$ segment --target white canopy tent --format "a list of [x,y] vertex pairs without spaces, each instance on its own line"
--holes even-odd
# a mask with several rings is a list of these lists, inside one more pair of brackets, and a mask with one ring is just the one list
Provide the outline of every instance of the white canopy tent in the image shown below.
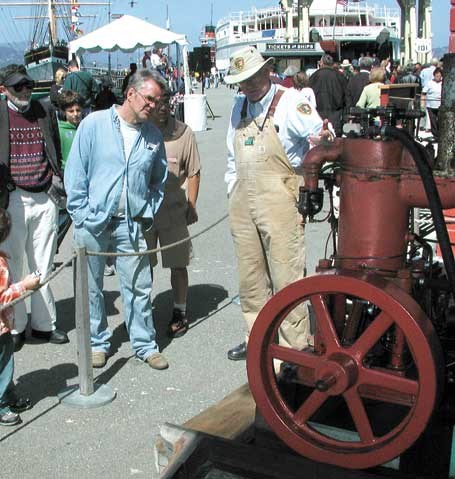
[[85,53],[97,53],[102,51],[113,52],[120,51],[128,53],[132,52],[139,48],[144,48],[154,46],[161,48],[174,42],[183,48],[183,59],[185,82],[185,89],[188,93],[189,84],[187,52],[188,42],[185,35],[172,32],[130,15],[123,15],[123,16],[73,41],[69,42],[69,57],[71,58],[73,54],[79,56]]

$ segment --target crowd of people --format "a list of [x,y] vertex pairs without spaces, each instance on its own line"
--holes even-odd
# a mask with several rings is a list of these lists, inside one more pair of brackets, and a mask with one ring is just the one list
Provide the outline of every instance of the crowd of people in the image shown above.
[[[427,120],[421,124],[437,140],[438,135],[437,116],[441,101],[442,79],[442,62],[435,58],[427,65],[409,63],[404,67],[387,60],[380,61],[376,56],[367,54],[351,61],[345,59],[341,63],[335,62],[331,55],[326,54],[320,59],[317,70],[312,73],[305,85],[313,90],[318,111],[321,116],[328,118],[340,137],[342,124],[347,120],[351,107],[372,108],[380,106],[380,100],[381,86],[388,84],[416,84],[416,107],[420,105],[427,113]],[[274,74],[273,81],[287,87],[291,87],[295,84],[296,76],[302,74],[296,66],[290,64],[280,77]]]
[[[201,165],[193,131],[172,114],[180,79],[161,50],[146,51],[140,69],[133,62],[122,86],[122,98],[115,97],[108,79],[101,86],[74,61],[56,74],[56,81],[51,90],[49,104],[31,99],[34,83],[22,65],[10,65],[0,70],[0,138],[0,275],[0,304],[6,304],[27,290],[39,289],[31,296],[30,336],[55,344],[68,343],[68,335],[57,327],[55,303],[50,284],[39,287],[39,279],[50,274],[62,229],[65,233],[73,223],[73,243],[94,252],[131,253],[113,260],[119,277],[125,323],[136,358],[157,371],[170,365],[158,348],[151,302],[153,271],[158,258],[139,255],[141,251],[171,244],[188,236],[188,226],[198,221],[197,204]],[[401,69],[368,55],[338,65],[328,53],[322,56],[318,68],[310,77],[291,64],[280,77],[273,69],[273,59],[266,59],[251,45],[232,54],[228,73],[222,77],[216,69],[210,73],[215,87],[219,82],[240,87],[232,109],[227,136],[228,157],[226,179],[228,192],[230,225],[238,263],[240,303],[247,326],[246,340],[228,351],[229,360],[245,360],[249,333],[259,312],[271,295],[305,275],[304,227],[296,207],[304,157],[311,147],[342,134],[342,126],[350,107],[372,108],[379,105],[379,87],[386,83],[418,83],[422,108],[427,108],[433,136],[437,137],[437,116],[441,95],[442,69],[437,60],[424,68],[418,64]],[[0,312],[0,425],[18,424],[20,412],[30,408],[30,401],[14,394],[13,355],[25,345],[29,319],[23,302]],[[106,256],[88,256],[91,347],[93,367],[104,367],[109,357],[111,333],[107,321],[103,293]],[[187,333],[189,321],[186,310],[191,243],[187,242],[162,253],[162,266],[170,269],[174,303],[167,334],[175,338]],[[279,330],[279,343],[300,350],[313,343],[306,306],[302,304],[288,315]]]
[[[200,160],[194,135],[189,127],[172,117],[169,84],[158,70],[146,68],[132,72],[125,87],[123,100],[101,108],[97,100],[102,92],[96,86],[91,75],[70,63],[68,73],[60,77],[53,92],[50,104],[32,99],[33,82],[22,65],[10,65],[0,70],[0,92],[5,97],[0,103],[2,145],[0,156],[0,304],[7,304],[28,289],[38,289],[31,297],[30,328],[32,337],[54,344],[63,344],[69,341],[67,334],[58,328],[54,299],[50,284],[39,285],[40,278],[49,276],[57,248],[59,230],[73,224],[73,244],[94,251],[133,254],[115,258],[124,310],[125,323],[136,358],[156,370],[166,369],[169,361],[158,351],[151,301],[153,270],[158,258],[135,254],[158,244],[162,246],[188,237],[188,226],[198,220],[196,205],[199,190]],[[29,321],[24,303],[20,302],[13,307],[0,312],[0,425],[13,425],[20,421],[19,413],[31,406],[29,399],[15,397],[13,378],[13,350],[18,353],[25,344]],[[110,354],[110,333],[104,308],[103,285],[105,256],[90,256],[88,260],[91,346],[93,367],[104,367]],[[171,284],[175,299],[168,330],[170,337],[181,337],[188,329],[186,306],[188,283],[187,267],[190,261],[191,243],[185,244],[162,254],[163,267],[171,269]],[[26,271],[36,271],[19,281]]]

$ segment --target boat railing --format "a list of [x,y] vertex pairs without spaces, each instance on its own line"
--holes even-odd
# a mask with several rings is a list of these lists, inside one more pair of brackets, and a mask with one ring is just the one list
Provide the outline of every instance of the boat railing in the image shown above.
[[127,72],[124,68],[120,69],[111,68],[109,72],[108,67],[83,66],[81,69],[88,72],[92,75],[95,80],[101,83],[107,79],[111,81],[113,88],[120,88],[121,90],[123,80]]
[[314,27],[324,39],[335,37],[335,38],[342,37],[350,37],[357,38],[374,39],[386,28],[393,37],[399,37],[398,29],[394,27],[386,27],[382,25],[376,26],[334,26],[318,27]]
[[[394,21],[398,24],[401,17],[399,9],[376,5],[362,5],[356,2],[355,4],[350,3],[346,6],[338,5],[336,14],[340,16],[357,14],[362,15],[366,15],[373,20],[380,21],[384,19],[388,25]],[[257,9],[253,7],[251,10],[245,11],[232,12],[227,16],[220,19],[217,23],[217,29],[223,25],[236,24],[245,24],[286,15],[280,6]],[[310,16],[318,15],[329,16],[334,14],[334,10],[322,9],[314,10],[310,8]],[[293,14],[295,17],[298,13],[296,5],[292,5]]]
[[[392,27],[386,27],[382,24],[377,26],[336,26],[335,29],[331,26],[322,27],[318,26],[311,27],[310,30],[316,29],[323,39],[332,39],[349,38],[356,39],[375,40],[385,27],[389,31],[392,38],[399,38],[399,32],[398,28]],[[233,42],[253,42],[262,39],[267,38],[267,33],[274,34],[269,37],[274,40],[286,40],[287,36],[287,30],[283,28],[276,29],[246,32],[241,32],[233,33],[228,37],[224,38],[219,42],[219,46]],[[293,28],[291,34],[294,42],[298,40],[298,28]]]
[[256,20],[263,20],[269,18],[273,18],[279,15],[284,15],[283,10],[279,7],[270,7],[261,9],[257,9],[253,7],[250,11],[244,11],[232,12],[227,16],[220,19],[217,23],[217,25],[233,23],[244,23],[253,22]]

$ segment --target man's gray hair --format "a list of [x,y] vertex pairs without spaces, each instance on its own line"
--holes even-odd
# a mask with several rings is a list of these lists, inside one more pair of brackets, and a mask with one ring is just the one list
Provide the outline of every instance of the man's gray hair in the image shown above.
[[322,54],[321,60],[320,60],[323,65],[328,66],[333,66],[334,62],[333,58],[332,56],[328,54],[324,54],[323,56]]
[[372,57],[361,57],[359,60],[359,67],[362,69],[367,70],[371,70],[374,62]]
[[159,72],[149,69],[143,68],[137,70],[130,78],[127,89],[132,88],[139,90],[143,85],[146,81],[151,80],[155,81],[161,89],[163,93],[170,94],[169,86],[166,80],[162,76]]

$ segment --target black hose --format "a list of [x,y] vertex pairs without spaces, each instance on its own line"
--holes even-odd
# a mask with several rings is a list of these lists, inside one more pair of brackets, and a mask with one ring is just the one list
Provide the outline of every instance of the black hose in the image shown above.
[[429,207],[432,215],[436,233],[439,243],[446,272],[454,299],[455,299],[455,261],[452,249],[451,249],[449,236],[443,214],[441,201],[430,165],[426,150],[422,147],[414,142],[406,131],[390,126],[385,126],[381,131],[382,136],[396,139],[401,142],[410,153],[415,163],[423,184],[428,199]]

